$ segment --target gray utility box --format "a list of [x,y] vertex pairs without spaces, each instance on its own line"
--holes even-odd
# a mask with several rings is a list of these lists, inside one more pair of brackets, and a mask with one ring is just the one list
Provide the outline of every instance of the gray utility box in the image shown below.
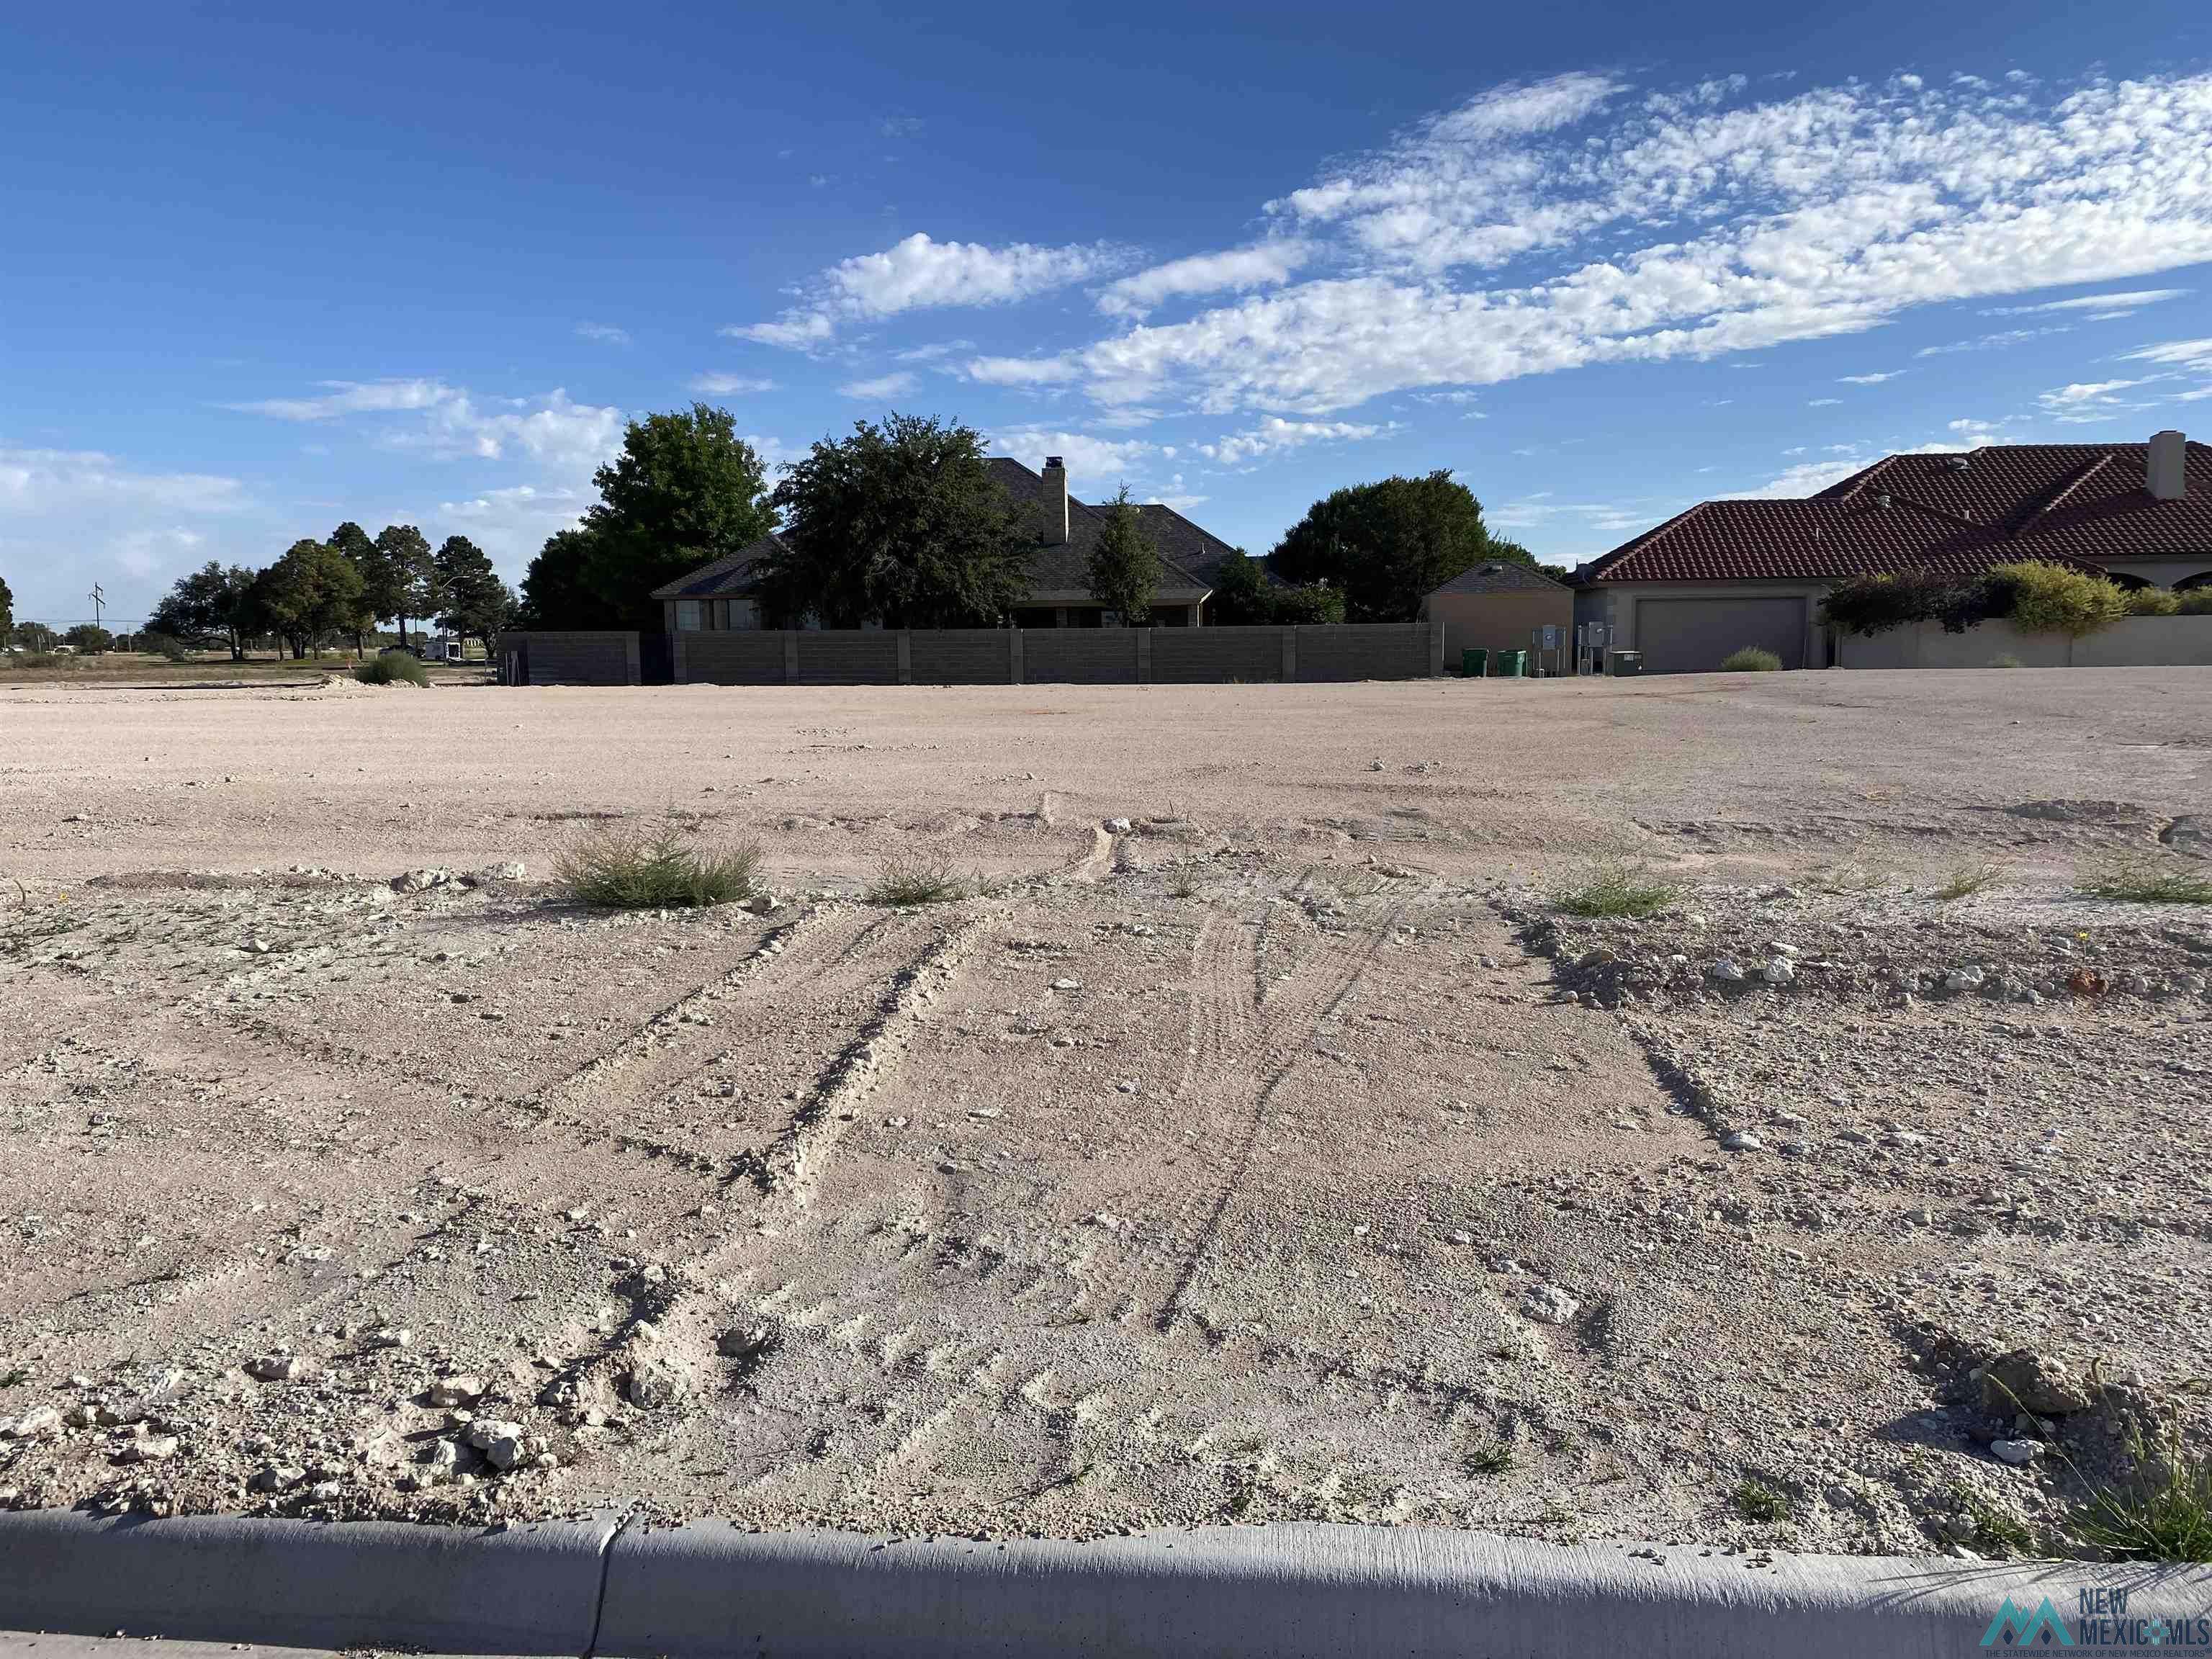
[[1643,653],[1638,650],[1625,650],[1616,649],[1607,653],[1607,672],[1615,677],[1640,676],[1644,669]]

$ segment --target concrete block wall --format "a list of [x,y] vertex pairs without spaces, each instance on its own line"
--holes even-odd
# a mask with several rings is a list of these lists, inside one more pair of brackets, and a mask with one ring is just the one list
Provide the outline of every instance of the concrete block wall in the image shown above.
[[636,684],[641,682],[640,635],[634,631],[532,631],[500,634],[495,660],[515,660],[529,684],[540,686],[560,684],[605,685]]
[[[1441,672],[1441,624],[1396,624],[1170,629],[730,631],[678,633],[671,640],[674,678],[678,684],[1167,684],[1289,681],[1316,682],[1428,678]],[[639,684],[641,646],[635,632],[513,634],[501,636],[501,652],[523,664],[528,684]]]
[[966,629],[919,630],[908,635],[910,680],[915,684],[951,684],[1013,683],[1019,679],[1014,647],[1017,641],[1034,635],[1012,629]]
[[1240,626],[1212,628],[1154,629],[1151,659],[1152,678],[1156,683],[1271,682],[1283,679],[1285,628],[1275,626]]

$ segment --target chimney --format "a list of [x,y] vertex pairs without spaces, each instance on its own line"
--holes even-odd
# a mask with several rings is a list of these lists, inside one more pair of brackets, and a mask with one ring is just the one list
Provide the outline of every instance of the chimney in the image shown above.
[[1066,471],[1060,456],[1048,456],[1042,470],[1045,499],[1042,540],[1048,545],[1064,545],[1069,541],[1069,514]]
[[2147,482],[2150,495],[2159,501],[2177,501],[2185,498],[2187,492],[2186,471],[2187,447],[2184,433],[2170,429],[2155,433],[2147,446]]

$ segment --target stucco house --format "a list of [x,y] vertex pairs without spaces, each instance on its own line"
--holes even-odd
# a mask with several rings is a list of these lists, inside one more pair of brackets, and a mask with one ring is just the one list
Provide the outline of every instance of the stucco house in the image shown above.
[[[1036,540],[1028,562],[1028,586],[1012,619],[1023,629],[1113,626],[1119,622],[1086,589],[1083,573],[1106,520],[1105,512],[1071,496],[1062,458],[1054,456],[1036,472],[1008,456],[987,459],[988,473],[1036,525]],[[1149,620],[1153,627],[1200,626],[1220,566],[1237,550],[1165,505],[1148,502],[1138,509],[1163,566]],[[772,534],[655,591],[668,633],[757,629],[763,625],[751,594],[755,567],[781,540]]]
[[1789,668],[1830,665],[1833,646],[1820,620],[1820,599],[1842,578],[1923,568],[1965,577],[2015,561],[2063,562],[2097,568],[2125,585],[2190,587],[2212,582],[2212,448],[2166,430],[2145,443],[1991,446],[1965,453],[1891,455],[1808,498],[1703,501],[1576,571],[1575,620],[1607,623],[1613,647],[1641,650],[1646,672],[1705,672],[1747,645],[1774,650]]
[[1575,595],[1571,588],[1537,569],[1514,561],[1488,560],[1471,567],[1425,596],[1421,605],[1421,619],[1441,626],[1443,661],[1449,666],[1460,663],[1462,652],[1472,647],[1496,652],[1530,648],[1532,633],[1547,624],[1559,627],[1565,640],[1574,619]]

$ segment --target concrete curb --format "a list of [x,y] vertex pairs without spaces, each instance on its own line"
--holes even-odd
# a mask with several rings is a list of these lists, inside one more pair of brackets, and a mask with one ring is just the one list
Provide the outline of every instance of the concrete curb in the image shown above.
[[591,1650],[603,1586],[605,1551],[618,1521],[541,1523],[498,1530],[367,1522],[345,1524],[213,1516],[155,1521],[44,1510],[0,1514],[0,1629],[161,1636],[299,1647],[412,1647],[441,1653],[584,1654]]
[[1676,1549],[1653,1561],[1620,1544],[1565,1547],[1468,1532],[1310,1524],[1170,1532],[1090,1542],[886,1540],[845,1534],[750,1534],[718,1522],[650,1530],[605,1521],[488,1529],[210,1517],[137,1522],[38,1510],[0,1516],[0,1629],[112,1632],[307,1647],[409,1646],[440,1652],[799,1659],[950,1659],[956,1655],[1232,1659],[1386,1654],[1396,1659],[1542,1659],[1613,1653],[1719,1659],[1975,1656],[2007,1600],[2031,1620],[2045,1599],[2092,1651],[2075,1616],[2083,1589],[2124,1589],[2129,1618],[2203,1620],[2212,1604],[2212,1571],[1849,1557],[1780,1557],[1767,1565]]
[[952,1656],[1046,1654],[1104,1659],[1186,1654],[1222,1659],[1385,1654],[1401,1659],[1629,1654],[1720,1659],[1854,1659],[1984,1655],[1983,1638],[2008,1596],[2031,1619],[2045,1595],[2070,1624],[2081,1587],[2124,1585],[2132,1613],[2198,1619],[2212,1599],[2212,1572],[1844,1557],[1778,1558],[1770,1566],[1674,1550],[1664,1565],[1613,1546],[1565,1547],[1474,1533],[1308,1523],[1157,1534],[1087,1543],[874,1540],[850,1536],[744,1534],[712,1522],[656,1532],[625,1530],[611,1547],[599,1652],[678,1659],[765,1652],[783,1659],[952,1659]]

